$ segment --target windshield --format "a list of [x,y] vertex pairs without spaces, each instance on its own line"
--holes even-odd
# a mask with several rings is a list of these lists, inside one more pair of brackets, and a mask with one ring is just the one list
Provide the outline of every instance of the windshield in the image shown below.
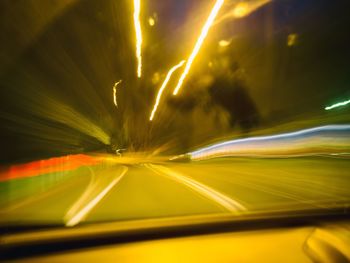
[[349,1],[257,0],[238,1],[228,0],[137,0],[131,1],[99,0],[93,1],[67,0],[61,1],[27,0],[23,1],[1,1],[0,102],[0,215],[0,225],[50,225],[75,226],[80,224],[158,218],[230,214],[236,216],[277,212],[287,216],[296,211],[325,210],[350,205],[350,98]]

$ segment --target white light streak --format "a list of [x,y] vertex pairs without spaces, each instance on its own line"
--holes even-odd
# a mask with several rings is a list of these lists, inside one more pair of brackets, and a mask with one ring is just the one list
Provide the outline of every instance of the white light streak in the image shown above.
[[187,61],[185,68],[182,75],[181,75],[177,85],[173,93],[173,95],[177,95],[187,75],[188,74],[192,64],[200,49],[208,33],[209,29],[211,26],[224,2],[224,0],[217,0],[204,26],[192,52],[188,60]]
[[117,86],[123,81],[121,80],[119,81],[114,84],[113,91],[113,95],[114,105],[118,108],[117,100],[117,96],[116,94],[117,90]]
[[135,29],[136,35],[136,49],[137,67],[137,74],[138,78],[141,78],[142,72],[142,56],[141,52],[142,46],[142,35],[140,18],[141,6],[141,0],[134,0],[134,12],[133,16]]
[[167,75],[161,87],[158,92],[155,104],[151,113],[150,119],[148,120],[152,121],[154,117],[155,113],[157,110],[162,94],[166,87],[171,77],[175,70],[176,70],[181,67],[182,67],[185,62],[185,59],[178,64],[171,68],[167,74]]
[[348,101],[344,101],[327,107],[325,107],[325,110],[330,110],[337,107],[344,106],[350,103],[350,100],[346,100]]

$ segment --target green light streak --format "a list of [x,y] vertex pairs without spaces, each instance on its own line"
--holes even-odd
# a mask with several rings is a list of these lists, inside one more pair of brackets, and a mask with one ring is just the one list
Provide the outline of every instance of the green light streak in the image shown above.
[[339,106],[344,106],[350,103],[350,100],[348,100],[343,102],[337,103],[336,104],[326,107],[325,106],[325,110],[330,110],[334,108],[341,107]]

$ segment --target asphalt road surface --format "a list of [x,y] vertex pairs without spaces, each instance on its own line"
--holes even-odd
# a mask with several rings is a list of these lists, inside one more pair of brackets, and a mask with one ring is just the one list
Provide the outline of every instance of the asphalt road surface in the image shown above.
[[273,159],[233,158],[215,159],[206,161],[185,163],[136,158],[132,159],[107,156],[99,156],[99,162],[92,165],[82,165],[73,169],[57,170],[27,177],[0,181],[0,224],[63,224],[70,226],[88,222],[114,221],[204,214],[231,213],[238,215],[268,211],[284,211],[288,212],[298,209],[328,208],[336,204],[350,203],[350,161],[346,158],[317,157]]

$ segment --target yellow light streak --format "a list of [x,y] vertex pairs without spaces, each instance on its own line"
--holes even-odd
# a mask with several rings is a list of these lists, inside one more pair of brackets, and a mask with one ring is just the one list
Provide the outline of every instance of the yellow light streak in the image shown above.
[[123,81],[121,80],[117,82],[114,84],[113,90],[113,94],[114,104],[117,108],[118,107],[117,102],[117,98],[116,94],[117,90],[117,86]]
[[239,19],[247,16],[261,7],[272,1],[270,0],[249,0],[251,1],[247,1],[237,2],[239,3],[234,2],[233,6],[226,12],[216,19],[213,25],[216,25],[224,21],[231,19]]
[[250,9],[248,3],[244,2],[240,3],[239,2],[235,8],[234,7],[233,14],[236,19],[237,18],[241,18],[247,15],[248,13],[249,15]]
[[134,0],[134,12],[133,16],[135,29],[136,33],[136,49],[137,65],[138,63],[137,70],[137,74],[138,78],[141,78],[142,66],[142,56],[141,52],[142,44],[142,39],[141,24],[140,20],[141,4],[141,0]]
[[224,2],[224,0],[217,0],[202,30],[200,35],[191,54],[188,60],[187,61],[185,68],[182,75],[181,75],[177,85],[173,93],[173,95],[177,95],[187,75],[188,74],[192,64],[200,49],[208,33],[209,29],[210,28],[218,13]]
[[154,117],[156,111],[158,107],[162,94],[166,87],[171,77],[175,70],[176,70],[181,67],[182,67],[185,62],[185,59],[178,64],[172,67],[167,74],[167,75],[160,89],[159,90],[157,95],[155,104],[151,113],[150,119],[148,120],[152,121]]

